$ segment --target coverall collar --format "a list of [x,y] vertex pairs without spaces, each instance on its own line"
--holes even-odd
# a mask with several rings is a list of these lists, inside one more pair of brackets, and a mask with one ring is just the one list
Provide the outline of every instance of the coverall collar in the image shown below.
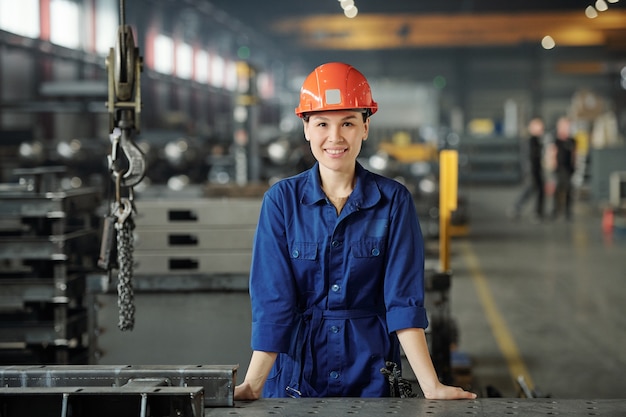
[[[373,206],[381,199],[381,194],[377,184],[373,175],[356,162],[355,176],[357,177],[356,185],[350,196],[349,203],[357,209],[365,209]],[[326,200],[326,196],[322,189],[319,171],[319,163],[317,163],[309,170],[307,180],[302,190],[302,194],[300,198],[301,203],[307,205],[315,204]]]

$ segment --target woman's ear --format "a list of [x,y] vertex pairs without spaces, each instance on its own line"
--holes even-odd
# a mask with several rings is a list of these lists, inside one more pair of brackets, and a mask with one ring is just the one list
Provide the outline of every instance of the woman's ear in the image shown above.
[[367,140],[369,132],[369,121],[370,121],[369,117],[365,120],[364,127],[364,135],[362,140],[364,141]]
[[306,120],[302,119],[303,123],[303,128],[304,136],[306,141],[309,141],[309,139],[307,135],[307,131],[308,123]]

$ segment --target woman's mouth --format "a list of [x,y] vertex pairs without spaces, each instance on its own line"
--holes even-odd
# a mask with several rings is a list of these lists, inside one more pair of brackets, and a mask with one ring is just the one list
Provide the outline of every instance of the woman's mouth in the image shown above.
[[346,152],[348,150],[346,149],[325,149],[325,152],[331,155],[340,155]]

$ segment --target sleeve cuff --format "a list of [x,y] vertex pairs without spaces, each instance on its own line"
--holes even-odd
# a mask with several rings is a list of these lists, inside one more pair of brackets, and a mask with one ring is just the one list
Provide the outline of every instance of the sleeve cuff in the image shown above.
[[412,328],[422,328],[424,329],[428,327],[428,319],[425,307],[417,306],[409,307],[396,309],[387,312],[386,318],[388,330],[391,333],[401,329]]
[[263,323],[253,322],[252,325],[251,348],[254,350],[270,352],[285,353],[289,351],[293,331],[293,327],[289,325],[282,325],[274,323]]

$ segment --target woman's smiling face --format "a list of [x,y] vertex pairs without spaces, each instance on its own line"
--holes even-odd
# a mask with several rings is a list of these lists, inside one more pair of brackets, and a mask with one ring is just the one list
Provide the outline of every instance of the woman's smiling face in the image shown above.
[[364,121],[363,112],[354,110],[340,110],[334,111],[315,112],[310,114],[308,121],[304,121],[304,134],[310,145],[312,152],[317,161],[324,167],[334,171],[349,172],[354,170],[355,162],[360,152],[363,141],[367,139],[369,127],[369,117]]

